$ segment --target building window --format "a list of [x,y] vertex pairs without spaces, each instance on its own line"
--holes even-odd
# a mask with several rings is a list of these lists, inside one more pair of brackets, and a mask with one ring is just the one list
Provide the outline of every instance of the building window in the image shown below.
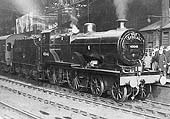
[[169,32],[165,31],[167,32],[163,32],[162,41],[162,45],[164,46],[168,46],[169,44]]

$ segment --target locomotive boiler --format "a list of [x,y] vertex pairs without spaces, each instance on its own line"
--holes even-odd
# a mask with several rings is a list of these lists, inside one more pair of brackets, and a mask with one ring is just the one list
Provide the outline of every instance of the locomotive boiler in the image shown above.
[[[6,54],[12,55],[11,58],[6,58],[10,64],[6,62],[7,69],[10,68],[9,72],[10,71],[20,74],[24,75],[27,77],[36,79],[41,80],[47,80],[51,83],[59,85],[63,84],[68,83],[68,86],[75,90],[79,90],[84,89],[90,90],[92,94],[99,96],[106,92],[112,95],[113,99],[117,101],[123,101],[129,97],[133,98],[138,97],[141,99],[145,99],[151,91],[151,86],[153,83],[160,82],[165,85],[166,81],[166,77],[160,75],[160,72],[148,71],[144,71],[142,67],[142,59],[145,53],[145,40],[141,33],[133,29],[126,29],[123,22],[120,22],[120,27],[115,30],[112,30],[100,32],[95,32],[95,26],[93,23],[89,23],[85,24],[85,28],[84,33],[73,34],[67,33],[61,34],[55,29],[43,31],[40,38],[31,38],[29,37],[21,39],[6,40],[6,48],[5,52],[9,52]],[[7,44],[11,44],[10,46]]]
[[[119,65],[126,66],[136,66],[143,57],[145,52],[145,44],[144,37],[138,31],[132,30],[123,29],[119,28],[121,29],[106,31],[108,32],[96,32],[92,31],[82,35],[78,35],[74,38],[72,40],[71,44],[72,52],[76,52],[83,55],[84,61],[85,59],[84,63],[88,63],[93,61],[96,60],[97,62],[96,66],[107,69],[112,69],[117,68],[114,66],[121,66]],[[104,66],[107,65],[106,67]]]

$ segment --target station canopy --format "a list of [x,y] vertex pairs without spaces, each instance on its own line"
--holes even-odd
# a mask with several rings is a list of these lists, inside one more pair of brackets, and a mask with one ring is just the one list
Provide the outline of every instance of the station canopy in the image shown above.
[[142,31],[152,31],[160,29],[161,23],[161,21],[157,21],[159,22],[156,22],[141,29],[139,30]]

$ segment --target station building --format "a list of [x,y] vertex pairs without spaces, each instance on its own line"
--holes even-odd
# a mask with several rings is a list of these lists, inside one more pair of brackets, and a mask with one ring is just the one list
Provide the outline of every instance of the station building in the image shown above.
[[156,19],[160,20],[147,26],[141,29],[140,30],[144,36],[146,40],[146,44],[147,48],[153,48],[157,46],[159,47],[160,46],[164,46],[166,47],[170,45],[170,20],[169,11],[170,13],[169,4],[169,0],[162,0],[162,14],[160,15],[152,15],[148,16],[149,19],[148,20]]

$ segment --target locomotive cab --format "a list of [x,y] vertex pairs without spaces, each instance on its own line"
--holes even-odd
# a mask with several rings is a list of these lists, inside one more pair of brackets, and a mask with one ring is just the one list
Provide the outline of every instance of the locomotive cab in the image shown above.
[[26,36],[21,34],[13,34],[15,35],[10,35],[6,40],[5,56],[5,58],[7,65],[12,65],[13,57],[13,47],[16,40],[24,39]]

